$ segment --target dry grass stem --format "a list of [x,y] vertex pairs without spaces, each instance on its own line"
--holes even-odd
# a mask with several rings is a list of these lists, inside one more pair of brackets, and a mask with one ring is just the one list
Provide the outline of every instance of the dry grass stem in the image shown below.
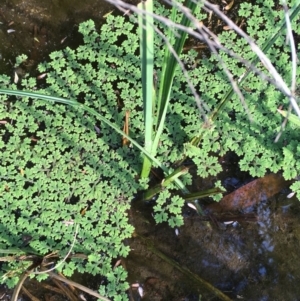
[[[238,34],[247,41],[252,50],[259,58],[262,63],[268,71],[271,77],[265,75],[249,62],[246,65],[246,61],[242,59],[240,61],[257,74],[262,77],[262,80],[267,80],[281,91],[288,97],[293,108],[299,117],[300,115],[300,110],[293,93],[288,87],[269,59],[258,46],[251,37],[250,37],[239,27],[221,11],[219,10],[218,6],[206,1],[200,1],[204,6],[205,10],[213,12]],[[199,21],[192,15],[190,13],[188,9],[175,1],[164,1],[172,5],[176,5],[177,8],[188,17],[199,32],[195,31],[191,28],[188,28],[173,22],[167,18],[155,14],[151,14],[156,20],[160,21],[169,27],[185,31],[190,35],[202,41],[204,37],[201,33],[201,23],[199,26]],[[125,11],[130,10],[138,14],[143,12],[134,5],[125,3],[120,0],[105,0],[108,2],[119,7],[121,9]],[[219,43],[214,37],[213,43],[210,39],[208,45],[211,47],[214,42],[214,47],[218,49],[225,50],[226,48]],[[234,90],[241,98],[241,93],[236,88],[236,84],[229,75],[229,79],[231,82]],[[191,90],[195,96],[196,101],[200,99],[196,95],[197,93],[193,87]],[[236,58],[239,56],[233,54],[230,50],[226,52]],[[293,34],[287,24],[287,28],[290,37]],[[181,68],[185,71],[183,64],[179,63]],[[200,108],[204,107],[201,101],[201,107],[198,102],[197,103]],[[177,61],[179,62],[179,58],[175,56]],[[190,88],[192,82],[188,82]],[[167,43],[170,50],[171,45]],[[290,46],[295,50],[295,46]],[[184,71],[186,77],[186,72]]]

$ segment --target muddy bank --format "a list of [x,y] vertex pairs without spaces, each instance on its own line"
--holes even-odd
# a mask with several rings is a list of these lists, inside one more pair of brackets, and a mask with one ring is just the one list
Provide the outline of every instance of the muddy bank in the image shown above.
[[59,50],[67,46],[72,47],[78,46],[81,42],[81,36],[77,33],[78,29],[78,24],[89,19],[93,19],[98,27],[104,21],[103,17],[107,12],[118,13],[118,10],[104,0],[93,0],[79,1],[65,0],[61,1],[55,0],[14,0],[12,1],[2,1],[0,11],[0,37],[1,41],[0,50],[0,73],[12,74],[15,61],[15,57],[21,54],[25,54],[29,57],[28,70],[32,70],[39,62],[46,60],[52,51]]

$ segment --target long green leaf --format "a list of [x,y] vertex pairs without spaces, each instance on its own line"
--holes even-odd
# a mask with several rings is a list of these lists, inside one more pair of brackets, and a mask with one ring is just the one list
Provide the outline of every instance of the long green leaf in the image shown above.
[[[174,77],[175,71],[178,63],[175,57],[171,52],[167,44],[165,50],[166,51],[165,60],[163,66],[162,78],[160,80],[159,94],[158,95],[157,121],[156,123],[157,129],[155,137],[152,148],[152,154],[155,154],[164,125],[166,115],[170,99],[170,95]],[[176,37],[176,41],[174,47],[173,47],[175,52],[178,56],[181,54],[185,40],[186,41],[187,33],[182,31],[180,37]],[[191,15],[196,11],[197,5],[196,1],[188,0],[186,6],[190,11]],[[183,15],[180,24],[186,27],[190,27],[191,21],[186,15]],[[172,21],[175,22],[176,20],[176,13],[178,9],[174,5],[172,13]]]
[[[219,104],[211,114],[209,117],[207,122],[210,123],[214,121],[225,106],[226,104],[231,98],[234,94],[234,90],[231,86]],[[265,53],[268,51],[275,42],[279,36],[282,31],[286,29],[285,23],[286,25],[285,20],[282,20],[282,21],[277,27],[274,31],[274,33],[266,42],[262,47],[261,50]],[[296,1],[298,2],[291,8],[290,20],[292,21],[295,17],[299,16],[300,8],[300,1]],[[241,77],[239,81],[239,85],[243,84],[242,83],[252,71],[252,69],[248,68],[243,76]],[[194,145],[199,145],[200,142],[202,138],[202,132],[200,132],[200,135],[192,139],[191,142]],[[256,66],[259,61],[260,61],[258,57],[256,55],[250,62],[252,66]]]
[[24,97],[28,97],[45,100],[54,103],[59,103],[76,107],[81,108],[86,111],[95,116],[108,125],[118,133],[126,138],[135,146],[142,152],[152,160],[152,161],[166,172],[168,173],[168,169],[164,166],[153,156],[147,151],[139,144],[133,139],[127,135],[120,129],[115,125],[93,109],[89,108],[89,107],[74,100],[57,97],[34,92],[20,91],[18,90],[0,89],[0,94],[4,94],[17,96]]
[[[39,99],[54,103],[59,103],[83,109],[84,110],[97,117],[97,118],[105,123],[121,135],[125,137],[136,147],[143,153],[159,167],[168,175],[170,174],[169,170],[158,160],[133,139],[127,135],[120,129],[114,124],[105,118],[100,114],[93,109],[89,108],[89,107],[74,100],[70,99],[66,99],[58,97],[48,95],[40,94],[42,93],[24,91],[5,89],[0,89],[0,94],[12,95],[22,97],[30,97],[35,99]],[[175,183],[181,190],[186,191],[186,189],[182,182],[178,179],[175,179]]]
[[[174,172],[169,175],[159,184],[154,187],[149,189],[145,192],[143,196],[143,200],[149,200],[158,193],[164,189],[168,186],[173,182],[174,182],[181,176],[187,173],[189,169],[190,168],[184,167],[178,167]],[[185,193],[188,193],[187,189],[186,191],[182,191]]]
[[[268,53],[267,52],[275,42],[279,36],[282,31],[286,29],[286,25],[285,18],[277,27],[274,31],[274,33],[266,42],[262,47],[261,49],[264,53]],[[230,99],[234,93],[234,90],[232,86],[228,91],[219,105],[212,114],[210,118],[212,121],[216,119],[218,114],[223,108],[225,105]],[[292,9],[289,11],[291,11],[290,20],[292,21],[295,17],[299,17],[300,7],[300,1],[298,1],[296,5],[294,5]],[[243,82],[252,71],[251,68],[248,68],[244,75],[240,78],[239,82],[239,86]],[[258,57],[256,55],[251,62],[250,62],[252,66],[256,66],[259,61],[260,61]]]
[[298,116],[294,114],[292,114],[287,111],[282,110],[278,109],[277,111],[284,117],[288,119],[291,122],[300,127],[300,120]]
[[[151,14],[153,13],[153,0],[148,0],[144,2],[141,2],[138,6],[138,8],[146,12],[145,14],[139,14],[139,24],[140,46],[141,59],[142,77],[142,90],[144,109],[145,140],[145,150],[151,153],[152,145],[153,117],[153,103],[154,99],[153,90],[154,51],[154,39],[153,18]],[[146,155],[144,158],[142,171],[140,176],[143,178],[147,178],[150,172],[151,166],[151,161]]]
[[214,188],[205,190],[206,191],[199,191],[194,193],[190,193],[182,196],[183,197],[185,201],[193,201],[202,198],[209,197],[215,194],[224,193],[224,190],[221,189],[217,187]]

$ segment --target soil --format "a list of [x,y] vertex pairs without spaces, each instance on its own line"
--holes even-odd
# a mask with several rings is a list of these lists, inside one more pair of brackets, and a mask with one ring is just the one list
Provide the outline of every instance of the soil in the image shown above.
[[[0,38],[1,42],[0,51],[0,73],[13,74],[16,55],[26,54],[29,58],[29,62],[28,71],[33,70],[36,65],[42,61],[46,60],[48,56],[52,51],[61,49],[67,46],[72,47],[78,46],[81,42],[81,35],[77,32],[78,24],[89,19],[93,19],[98,27],[104,20],[103,16],[109,12],[116,13],[120,13],[114,6],[110,5],[104,0],[87,0],[83,1],[61,0],[2,0],[0,10]],[[138,2],[136,1],[127,1],[130,2]]]

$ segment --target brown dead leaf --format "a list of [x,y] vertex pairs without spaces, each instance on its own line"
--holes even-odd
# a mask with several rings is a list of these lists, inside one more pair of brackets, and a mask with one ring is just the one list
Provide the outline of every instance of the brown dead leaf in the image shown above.
[[227,11],[231,9],[234,3],[234,0],[232,0],[225,8],[224,6],[224,10],[228,10]]
[[207,209],[216,212],[233,211],[245,209],[271,197],[281,191],[282,189],[291,184],[291,181],[286,181],[281,175],[273,174],[269,174],[262,178],[257,179],[243,186],[229,194],[223,197],[223,198],[220,202],[209,205]]
[[[129,135],[129,119],[130,111],[127,110],[125,113],[125,121],[123,129],[123,132],[127,135]],[[128,146],[130,145],[130,141],[124,136],[122,138],[122,145],[124,146]]]
[[159,278],[153,277],[148,277],[145,281],[144,285],[146,286],[148,285],[152,286],[156,284],[159,280]]
[[121,263],[122,265],[122,260],[121,259],[117,260],[117,261],[114,266],[114,269],[120,265]]
[[288,183],[281,175],[273,174],[269,174],[262,178],[253,181],[241,187],[223,198],[219,203],[224,211],[230,211],[244,209],[254,205],[258,203],[263,200],[267,199],[281,191],[282,189],[288,185]]

